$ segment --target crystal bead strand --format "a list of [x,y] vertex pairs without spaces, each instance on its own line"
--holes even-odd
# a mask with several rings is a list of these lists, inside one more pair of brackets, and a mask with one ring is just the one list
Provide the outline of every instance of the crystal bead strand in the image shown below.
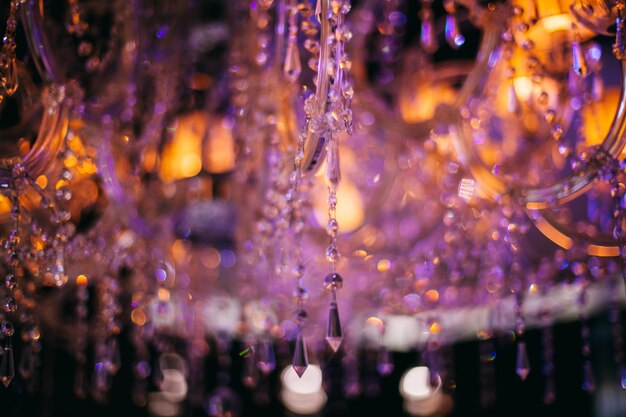
[[79,398],[84,398],[86,393],[85,391],[86,383],[85,379],[86,373],[87,356],[88,334],[89,325],[88,320],[88,304],[89,300],[88,281],[87,277],[79,275],[75,280],[76,290],[76,298],[77,300],[75,310],[75,329],[74,356],[75,362],[74,385],[74,393]]
[[623,350],[624,346],[623,337],[623,328],[621,318],[621,311],[619,307],[618,294],[618,290],[620,282],[618,276],[608,280],[608,282],[610,298],[608,316],[611,327],[614,355],[614,361],[617,372],[617,377],[623,390],[626,389],[626,368],[624,365],[624,357]]
[[590,330],[588,322],[588,314],[586,309],[587,293],[587,288],[588,283],[585,281],[577,298],[577,303],[579,311],[579,316],[581,324],[582,354],[583,360],[582,389],[589,393],[593,393],[595,390],[595,379],[593,373],[593,369],[591,361],[591,353]]
[[[520,224],[514,220],[512,214],[509,218],[506,237],[510,247],[512,257],[510,271],[513,278],[511,291],[512,290],[514,297],[514,301],[515,331],[517,343],[516,362],[515,371],[521,380],[525,381],[530,371],[530,365],[525,337],[525,325],[522,311],[523,303],[523,285],[521,277],[521,268],[519,256],[520,248],[519,235],[520,237]],[[514,212],[514,208],[504,209],[507,211]]]
[[288,36],[285,59],[283,69],[285,75],[287,79],[294,81],[298,79],[302,71],[298,43],[297,41],[298,37],[298,7],[297,0],[290,0],[288,10],[289,21]]
[[292,174],[290,179],[291,187],[287,200],[292,209],[291,214],[294,229],[295,251],[295,258],[294,275],[296,279],[296,287],[294,296],[297,307],[294,317],[294,322],[297,327],[297,332],[293,357],[292,366],[299,377],[302,377],[308,366],[308,357],[307,350],[303,334],[303,328],[306,322],[307,314],[304,305],[308,297],[308,292],[304,286],[304,281],[305,267],[303,263],[301,250],[302,236],[304,226],[303,209],[303,200],[305,194],[301,188],[303,184],[302,171],[302,163],[304,156],[304,141],[309,128],[311,118],[310,114],[307,114],[305,123],[299,134],[298,143],[295,155]]
[[[304,48],[309,52],[311,56],[307,62],[308,67],[313,71],[317,71],[319,63],[320,44],[318,39],[319,31],[316,21],[317,16],[314,16],[314,10],[310,0],[303,0],[299,5],[302,18],[300,22],[300,29],[304,36]],[[321,0],[317,0],[318,6]]]
[[2,49],[0,53],[0,103],[8,96],[12,96],[17,90],[19,84],[17,68],[17,63],[15,53],[16,45],[15,34],[17,27],[17,14],[23,0],[10,0],[10,6],[9,15],[6,26]]
[[556,395],[554,371],[554,354],[553,331],[551,320],[551,313],[548,311],[542,311],[541,316],[543,328],[542,329],[543,364],[542,370],[545,380],[545,384],[543,396],[543,401],[546,405],[553,404],[556,399]]
[[[618,246],[622,284],[626,290],[626,241],[623,226],[624,217],[623,202],[626,197],[626,187],[619,179],[619,175],[622,170],[619,161],[613,160],[611,163],[611,169],[609,174],[610,190],[612,201],[612,216],[614,221],[613,236]],[[619,373],[620,384],[623,389],[626,389],[626,368],[624,365],[623,342],[620,310],[618,306],[617,295],[617,291],[610,291],[611,297],[609,312],[610,320],[612,327],[615,363]],[[616,281],[611,281],[614,290],[617,285]]]
[[[11,229],[6,246],[8,250],[8,257],[9,271],[5,278],[5,287],[7,290],[7,294],[2,304],[3,310],[6,314],[12,314],[16,312],[18,306],[14,296],[15,291],[18,285],[18,277],[23,277],[23,271],[20,265],[20,245],[21,239],[19,226],[21,214],[19,198],[20,193],[21,181],[24,177],[24,172],[23,168],[20,164],[16,164],[12,169],[11,174],[11,178],[9,190],[9,199],[11,203]],[[2,323],[2,332],[5,338],[5,342],[0,363],[0,380],[6,388],[9,386],[15,375],[12,341],[12,337],[15,331],[13,323],[5,317]]]

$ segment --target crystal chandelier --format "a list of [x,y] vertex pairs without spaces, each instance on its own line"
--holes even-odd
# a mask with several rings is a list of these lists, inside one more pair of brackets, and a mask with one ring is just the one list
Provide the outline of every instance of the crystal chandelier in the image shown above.
[[[417,416],[440,416],[463,411],[461,366],[454,364],[455,349],[469,343],[476,347],[481,411],[496,408],[496,362],[521,385],[536,386],[541,406],[559,404],[558,366],[573,367],[586,396],[626,388],[622,319],[626,270],[624,146],[626,142],[626,3],[621,0],[482,1],[472,0],[311,0],[179,1],[11,0],[0,6],[5,33],[0,58],[0,195],[2,292],[0,374],[8,400],[49,398],[53,379],[69,380],[72,400],[110,406],[118,381],[127,381],[129,404],[157,417],[201,413],[213,416],[244,416],[277,400],[286,411],[300,415],[341,414],[333,404],[380,395],[391,382],[405,414]],[[575,364],[559,365],[559,324],[577,323]],[[69,364],[58,377],[50,368],[50,352],[62,352]],[[594,324],[603,314],[611,335],[594,342]],[[610,353],[609,378],[599,368],[596,350]],[[43,413],[44,406],[20,414]]]

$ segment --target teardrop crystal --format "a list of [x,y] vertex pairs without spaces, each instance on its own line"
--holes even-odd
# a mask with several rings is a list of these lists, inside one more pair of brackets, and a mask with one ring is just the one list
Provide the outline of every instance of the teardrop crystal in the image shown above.
[[242,380],[243,385],[249,388],[253,388],[257,386],[259,379],[259,370],[257,367],[255,355],[251,355],[243,359]]
[[516,372],[519,377],[522,381],[526,380],[530,372],[530,363],[528,357],[526,345],[525,341],[520,341],[517,346],[516,367]]
[[343,340],[343,336],[337,303],[334,301],[330,303],[329,314],[326,333],[326,340],[333,351],[337,352]]
[[5,90],[7,95],[11,96],[17,91],[19,83],[18,78],[17,64],[15,59],[11,59],[6,70],[6,77]]
[[109,350],[108,355],[110,359],[109,364],[108,362],[109,371],[111,375],[115,375],[121,367],[121,353],[119,343],[117,338],[112,338],[109,343],[108,350]]
[[585,360],[583,367],[583,380],[582,387],[585,392],[591,393],[595,391],[595,378],[593,374],[593,368],[589,360]]
[[434,28],[434,24],[431,18],[427,18],[422,22],[420,34],[420,44],[423,50],[428,54],[432,54],[437,51],[439,45],[436,37]]
[[276,367],[276,357],[274,347],[272,341],[264,341],[258,346],[257,353],[258,358],[257,365],[259,369],[264,375],[268,375],[272,373]]
[[378,353],[377,362],[377,369],[378,373],[382,376],[388,376],[393,372],[394,366],[393,360],[391,355],[387,348],[383,346],[381,346]]
[[295,348],[294,352],[292,365],[296,373],[301,378],[308,367],[308,359],[306,345],[301,331],[299,331],[296,339]]
[[0,379],[6,388],[9,386],[15,375],[14,362],[13,349],[11,344],[10,339],[8,339],[4,348],[3,351],[2,357],[0,361]]
[[623,365],[621,366],[620,379],[622,389],[626,389],[626,365]]
[[515,115],[519,113],[521,109],[521,105],[519,99],[517,95],[513,81],[511,81],[508,88],[507,97],[507,110],[510,114]]
[[331,139],[327,145],[325,178],[328,186],[336,187],[340,182],[342,177],[341,172],[340,165],[339,152],[337,142],[335,139]]
[[323,0],[318,0],[316,3],[315,16],[320,24],[322,20],[322,1],[325,1]]
[[452,14],[446,15],[445,28],[445,37],[446,41],[452,49],[457,49],[464,44],[465,40],[464,36],[460,33],[456,17]]
[[296,41],[290,41],[287,47],[284,66],[283,70],[285,75],[288,79],[293,81],[297,80],[301,73],[302,69],[298,47]]
[[36,352],[34,351],[32,347],[28,346],[22,350],[18,368],[20,375],[22,379],[27,380],[31,378],[34,374],[37,360]]
[[574,71],[579,75],[583,77],[588,76],[588,66],[582,48],[578,42],[572,42],[572,67]]

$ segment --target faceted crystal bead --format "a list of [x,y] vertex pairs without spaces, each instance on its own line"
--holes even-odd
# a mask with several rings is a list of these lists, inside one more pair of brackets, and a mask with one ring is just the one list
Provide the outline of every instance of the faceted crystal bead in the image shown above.
[[530,372],[530,365],[527,352],[526,344],[524,341],[520,341],[517,346],[516,367],[516,372],[522,381],[526,380]]
[[337,303],[333,301],[330,305],[329,312],[327,327],[326,332],[326,340],[333,351],[337,352],[343,340],[343,336]]
[[294,352],[292,365],[296,373],[301,378],[308,366],[308,360],[307,351],[304,339],[301,331],[299,331],[296,339],[295,348]]
[[588,66],[582,48],[578,42],[572,42],[572,67],[575,73],[583,77],[588,76]]
[[3,352],[2,357],[0,361],[0,379],[6,388],[8,387],[15,375],[14,363],[13,350],[9,339],[6,343]]
[[300,309],[295,312],[294,317],[293,319],[296,324],[296,325],[301,326],[305,324],[308,317],[308,313],[304,309]]
[[14,327],[12,323],[8,321],[3,321],[1,328],[2,332],[5,336],[12,336],[14,333]]
[[13,291],[17,286],[17,279],[15,275],[11,273],[5,276],[5,286],[8,290]]
[[337,273],[334,272],[327,275],[324,280],[324,287],[329,290],[334,289],[332,288],[341,289],[343,286],[343,278]]
[[3,308],[5,312],[10,313],[15,312],[17,309],[17,304],[16,300],[12,297],[8,297],[4,300],[3,304]]
[[622,365],[620,372],[620,380],[622,389],[625,389],[626,391],[626,365]]

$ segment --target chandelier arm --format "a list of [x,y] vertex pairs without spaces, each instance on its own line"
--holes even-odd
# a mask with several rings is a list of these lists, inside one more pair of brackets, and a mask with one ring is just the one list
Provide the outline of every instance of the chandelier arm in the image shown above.
[[51,85],[48,89],[47,93],[44,98],[45,103],[42,118],[37,137],[30,151],[22,158],[13,158],[10,163],[6,164],[0,168],[0,188],[9,188],[11,180],[11,173],[14,165],[21,164],[28,177],[35,178],[44,173],[54,161],[56,156],[62,145],[67,131],[69,116],[69,110],[70,106],[65,97],[65,86]]
[[62,84],[67,81],[65,76],[63,75],[56,57],[52,52],[48,37],[45,35],[43,9],[43,0],[27,0],[21,10],[21,17],[24,25],[27,42],[35,66],[42,79],[48,82]]
[[[474,143],[471,130],[460,112],[449,111],[451,119],[449,129],[457,156],[462,164],[470,171],[485,195],[496,202],[506,195],[511,195],[521,204],[530,209],[542,209],[563,204],[579,196],[588,190],[597,176],[602,165],[597,163],[597,159],[606,156],[617,158],[626,144],[626,62],[621,59],[620,84],[620,97],[618,107],[609,130],[601,144],[580,169],[563,179],[547,185],[538,187],[524,187],[506,182],[492,173],[482,162]],[[476,92],[483,91],[496,62],[499,51],[497,47],[499,40],[495,30],[486,30],[478,54],[477,62],[457,98],[457,102],[450,110],[461,109]]]
[[[330,0],[318,0],[321,2],[320,6],[320,51],[318,68],[316,82],[315,103],[311,116],[311,120],[316,120],[324,114],[328,104],[327,100],[331,82],[328,69],[330,54],[330,48],[328,39],[332,31],[331,24],[328,17],[328,13],[330,9]],[[307,133],[304,145],[303,173],[314,174],[320,167],[326,152],[326,135],[315,128],[316,123],[311,123]]]

